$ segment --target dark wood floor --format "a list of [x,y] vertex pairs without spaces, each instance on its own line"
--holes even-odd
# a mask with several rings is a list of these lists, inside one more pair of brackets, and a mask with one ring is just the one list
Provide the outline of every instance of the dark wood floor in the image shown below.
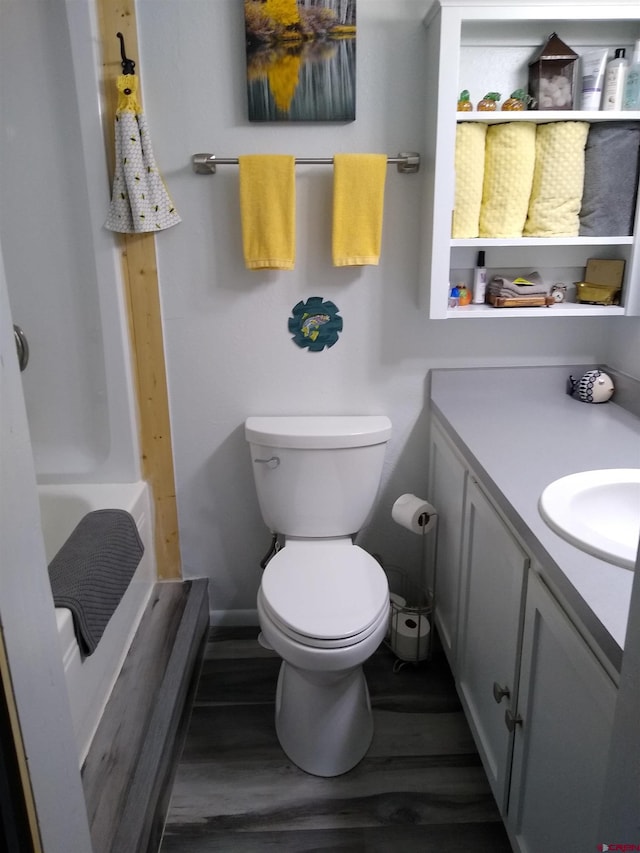
[[327,851],[345,853],[388,853],[396,848],[406,853],[507,853],[511,849],[470,734],[444,656],[436,651],[433,660],[393,672],[394,657],[384,644],[365,666],[375,719],[375,735],[368,754],[358,766],[345,775],[328,779],[307,775],[290,762],[280,748],[274,729],[274,697],[280,658],[258,646],[255,629],[212,630],[182,758],[177,769],[161,853],[233,853]]

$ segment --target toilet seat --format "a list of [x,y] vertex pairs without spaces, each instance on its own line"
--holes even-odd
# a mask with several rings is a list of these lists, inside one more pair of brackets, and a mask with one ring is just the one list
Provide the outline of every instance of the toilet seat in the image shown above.
[[260,601],[267,616],[281,632],[302,645],[318,648],[342,648],[362,642],[378,628],[381,619],[387,619],[389,604],[388,582],[382,567],[374,558],[347,537],[335,540],[290,540],[266,566],[259,592]]

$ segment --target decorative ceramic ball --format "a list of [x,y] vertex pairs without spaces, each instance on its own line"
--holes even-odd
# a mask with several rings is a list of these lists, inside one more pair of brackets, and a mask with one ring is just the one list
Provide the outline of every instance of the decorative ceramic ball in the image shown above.
[[577,395],[580,400],[591,403],[600,403],[608,401],[611,397],[614,391],[614,387],[612,379],[605,373],[598,370],[593,370],[587,372],[578,383],[577,388]]

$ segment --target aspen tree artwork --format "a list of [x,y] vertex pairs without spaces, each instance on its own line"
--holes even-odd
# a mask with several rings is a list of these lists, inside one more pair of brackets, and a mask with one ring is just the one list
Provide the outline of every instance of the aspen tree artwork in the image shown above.
[[353,121],[355,115],[356,0],[244,0],[247,68],[248,115],[250,121]]

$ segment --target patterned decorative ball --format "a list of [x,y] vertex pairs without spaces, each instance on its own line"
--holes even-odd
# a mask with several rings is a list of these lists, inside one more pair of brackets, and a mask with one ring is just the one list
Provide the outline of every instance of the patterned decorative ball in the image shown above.
[[608,401],[612,396],[614,389],[613,382],[609,376],[599,370],[593,370],[587,372],[578,383],[577,388],[577,397],[584,402],[595,403],[600,403]]

